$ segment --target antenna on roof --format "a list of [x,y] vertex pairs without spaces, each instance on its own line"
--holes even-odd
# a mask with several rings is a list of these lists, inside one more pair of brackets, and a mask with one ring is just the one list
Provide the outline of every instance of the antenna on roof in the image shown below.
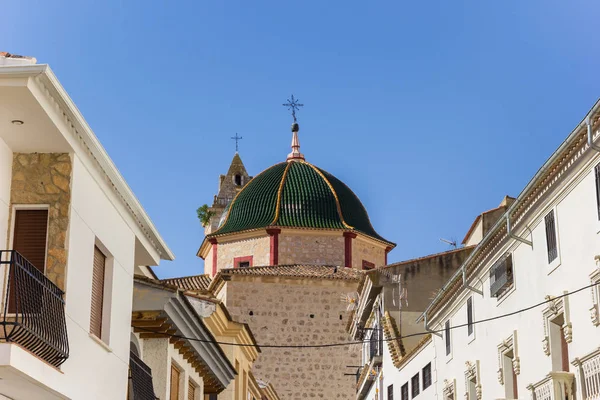
[[440,242],[441,241],[448,244],[456,249],[457,248],[457,244],[456,240],[449,240],[442,238],[440,238]]

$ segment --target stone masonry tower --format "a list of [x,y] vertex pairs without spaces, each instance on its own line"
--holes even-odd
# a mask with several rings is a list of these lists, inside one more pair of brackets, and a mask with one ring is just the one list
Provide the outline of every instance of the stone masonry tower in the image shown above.
[[214,196],[213,205],[208,209],[214,213],[210,223],[205,229],[205,234],[207,235],[215,231],[218,226],[224,211],[227,206],[241,189],[253,178],[249,176],[238,152],[236,152],[229,167],[227,174],[219,176],[219,183],[218,194]]

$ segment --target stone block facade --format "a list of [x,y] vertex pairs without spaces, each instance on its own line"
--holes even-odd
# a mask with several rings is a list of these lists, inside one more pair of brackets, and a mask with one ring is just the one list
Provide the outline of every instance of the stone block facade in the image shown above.
[[[69,225],[69,220],[71,197],[72,160],[70,155],[66,153],[13,153],[11,195],[10,199],[11,205],[48,205],[48,227],[47,256],[45,270],[45,275],[59,287],[64,290],[65,271],[67,262],[67,233]],[[11,237],[10,231],[7,237]],[[9,220],[9,227],[12,226]]]
[[294,264],[311,264],[344,266],[344,239],[341,231],[338,236],[320,235],[316,234],[310,235],[306,235],[282,233],[279,238],[279,265]]
[[[252,266],[262,266],[269,265],[270,259],[270,236],[265,236],[261,237],[239,240],[230,242],[218,243],[217,258],[217,266],[218,270],[237,267],[234,264],[234,258],[252,256],[253,258]],[[213,265],[208,263],[204,265]]]
[[[227,295],[222,297],[233,319],[249,325],[259,344],[287,345],[292,344],[317,344],[346,342],[350,339],[344,330],[347,319],[346,304],[340,301],[340,294],[357,290],[358,281],[308,279],[237,275],[227,282],[221,291],[226,291]],[[349,346],[323,348],[297,349],[263,347],[252,371],[255,377],[272,383],[282,400],[310,399],[355,399],[355,378],[343,374],[354,372],[349,366],[360,365],[360,349],[350,350]]]
[[362,269],[363,261],[366,261],[373,264],[377,268],[385,265],[385,245],[381,244],[375,244],[370,241],[364,240],[359,236],[353,240],[352,247],[352,267],[358,269]]

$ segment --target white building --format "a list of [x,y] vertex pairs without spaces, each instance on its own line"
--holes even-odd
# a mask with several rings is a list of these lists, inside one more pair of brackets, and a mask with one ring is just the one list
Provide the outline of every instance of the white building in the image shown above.
[[161,259],[173,260],[173,256],[140,204],[49,67],[35,64],[35,59],[0,53],[0,234],[1,252],[0,276],[2,280],[0,326],[0,399],[28,400],[45,399],[126,399],[128,386],[133,285],[133,274],[147,275],[146,266],[157,265]]
[[[380,366],[375,372],[381,380],[378,397],[373,391],[364,399],[438,399],[442,400],[469,399],[600,400],[600,148],[599,132],[600,105],[599,101],[535,175],[516,199],[507,198],[500,207],[483,214],[475,220],[463,243],[474,248],[417,319],[424,324],[420,332],[430,332],[432,340],[399,357],[389,345]],[[432,387],[424,388],[424,365],[430,362]],[[380,295],[373,305],[386,304],[385,297]],[[384,310],[378,313],[385,325]],[[403,336],[411,333],[403,330],[397,334]],[[416,288],[408,288],[409,298]],[[360,304],[368,300],[361,297]]]

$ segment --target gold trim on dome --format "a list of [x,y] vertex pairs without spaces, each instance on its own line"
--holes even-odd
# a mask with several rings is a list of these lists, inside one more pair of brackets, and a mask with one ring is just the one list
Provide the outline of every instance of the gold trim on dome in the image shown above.
[[275,225],[278,220],[280,213],[281,204],[280,199],[281,201],[281,196],[284,185],[291,163],[287,163],[286,167],[282,176],[280,184],[277,195],[276,209],[275,216],[273,220],[270,224],[271,225]]
[[304,163],[310,166],[325,182],[331,191],[335,199],[336,204],[338,213],[343,225],[348,229],[353,229],[355,228],[346,223],[341,210],[341,206],[336,192],[329,181],[326,177],[318,168],[311,164],[305,161],[301,161]]
[[217,230],[206,236],[207,237],[212,237],[216,236],[221,229],[225,226],[231,214],[231,211],[235,202],[240,194],[247,188],[252,181],[265,172],[281,164],[282,163],[278,163],[264,170],[255,176],[249,181],[245,184],[243,188],[239,191],[233,199],[229,207],[227,215],[225,219],[221,225]]

